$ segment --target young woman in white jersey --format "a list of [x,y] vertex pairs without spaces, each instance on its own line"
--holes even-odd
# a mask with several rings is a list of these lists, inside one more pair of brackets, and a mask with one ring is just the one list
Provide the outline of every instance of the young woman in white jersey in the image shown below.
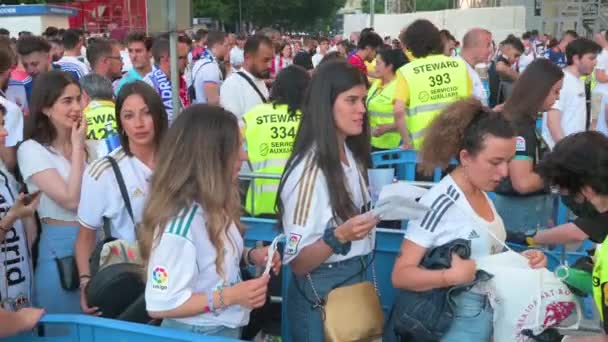
[[[475,259],[501,252],[506,234],[503,223],[486,192],[493,191],[508,173],[508,164],[515,153],[515,131],[503,115],[484,108],[478,100],[469,99],[453,104],[438,116],[429,128],[421,152],[422,165],[429,174],[437,166],[447,167],[452,157],[459,161],[459,165],[421,198],[420,202],[432,208],[423,218],[409,221],[400,255],[393,269],[392,280],[394,287],[415,291],[425,291],[470,283],[475,279],[476,269]],[[482,284],[455,297],[454,320],[441,342],[481,341],[491,341],[493,313]],[[471,260],[464,260],[453,254],[451,268],[444,270],[428,270],[418,266],[428,250],[444,245],[456,239],[466,239],[471,241]],[[541,251],[531,250],[523,254],[529,258],[531,267],[540,268],[546,266],[546,258]]]
[[17,153],[19,169],[30,192],[41,191],[42,195],[38,211],[42,224],[35,275],[34,291],[35,303],[50,313],[80,313],[78,286],[64,288],[60,279],[59,265],[58,260],[73,256],[78,224],[76,213],[80,200],[81,180],[87,161],[87,154],[85,145],[86,129],[86,119],[82,113],[80,85],[69,73],[58,71],[49,71],[37,77],[32,94],[31,111],[26,121],[25,140],[20,146]]
[[314,304],[318,302],[315,292],[322,299],[335,287],[351,285],[365,280],[369,254],[373,251],[375,237],[373,229],[379,220],[369,213],[365,213],[369,199],[366,176],[370,152],[368,117],[366,111],[367,79],[360,71],[345,61],[331,61],[319,65],[305,96],[302,119],[292,152],[279,186],[278,211],[281,225],[288,239],[284,254],[284,262],[290,264],[294,276],[286,295],[289,301],[287,317],[292,341],[324,341],[324,336],[321,309]]
[[[35,238],[36,232],[36,223],[33,216],[40,199],[40,193],[26,196],[18,192],[19,186],[17,182],[7,169],[4,160],[0,160],[0,251],[5,251],[0,254],[0,322],[0,339],[24,331],[31,330],[44,313],[43,309],[32,308],[32,299],[33,271],[31,265],[31,244]],[[4,145],[8,133],[4,126],[5,107],[0,104],[0,145]]]
[[145,200],[148,193],[148,183],[155,165],[157,151],[161,140],[168,127],[167,115],[159,95],[145,82],[137,81],[123,86],[116,102],[116,115],[121,147],[109,154],[116,162],[124,179],[132,210],[133,219],[127,210],[115,175],[108,158],[102,158],[91,164],[84,173],[82,184],[81,201],[78,210],[78,218],[80,226],[75,248],[80,279],[81,297],[81,307],[84,313],[94,313],[97,308],[90,308],[86,302],[85,289],[90,277],[89,259],[95,247],[97,231],[103,228],[104,219],[109,219],[112,237],[132,243],[136,242],[136,225],[141,222]]
[[[194,105],[182,112],[167,133],[158,153],[157,162],[150,186],[150,196],[145,206],[140,238],[142,256],[147,266],[147,279],[145,296],[148,313],[152,318],[163,318],[163,326],[203,334],[239,338],[242,327],[248,324],[250,309],[259,307],[265,304],[269,275],[247,281],[241,279],[239,264],[245,258],[249,264],[264,266],[268,247],[250,250],[243,247],[243,227],[240,222],[240,202],[238,192],[238,175],[242,161],[246,159],[236,116],[218,107],[203,105]],[[277,253],[274,261],[274,271],[278,273],[280,261]]]

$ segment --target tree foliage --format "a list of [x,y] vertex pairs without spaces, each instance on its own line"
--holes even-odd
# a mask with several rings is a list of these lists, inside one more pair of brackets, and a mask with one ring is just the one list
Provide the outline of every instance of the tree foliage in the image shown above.
[[[344,5],[346,0],[241,0],[241,12],[244,21],[251,22],[258,27],[273,26],[292,30],[301,29],[310,29],[325,26],[334,21],[338,10]],[[209,17],[226,22],[239,22],[239,0],[193,0],[193,13],[195,17]]]

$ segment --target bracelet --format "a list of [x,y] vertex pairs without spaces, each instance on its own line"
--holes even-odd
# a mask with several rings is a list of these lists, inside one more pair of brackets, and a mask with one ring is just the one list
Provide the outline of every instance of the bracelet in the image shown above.
[[255,266],[251,259],[251,254],[255,249],[256,248],[251,248],[246,252],[245,262],[247,266]]
[[81,280],[79,284],[79,289],[83,289],[90,281],[91,280],[84,278],[86,279]]
[[85,275],[81,275],[80,274],[79,279],[83,280],[81,279],[90,279],[91,277],[90,275],[84,274]]
[[218,293],[220,308],[222,308],[222,309],[226,307],[223,294],[224,286],[223,286],[219,288],[219,293]]

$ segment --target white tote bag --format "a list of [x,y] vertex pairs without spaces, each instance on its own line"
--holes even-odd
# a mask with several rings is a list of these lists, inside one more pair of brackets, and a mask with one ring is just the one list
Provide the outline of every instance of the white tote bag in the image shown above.
[[531,339],[521,334],[522,330],[530,329],[536,336],[549,328],[558,326],[562,329],[578,329],[581,317],[580,305],[567,286],[560,281],[554,274],[545,268],[539,269],[530,269],[527,258],[511,250],[507,247],[508,251],[478,259],[477,268],[495,275],[487,284],[489,289],[488,298],[494,310],[494,342],[520,342],[531,341]]

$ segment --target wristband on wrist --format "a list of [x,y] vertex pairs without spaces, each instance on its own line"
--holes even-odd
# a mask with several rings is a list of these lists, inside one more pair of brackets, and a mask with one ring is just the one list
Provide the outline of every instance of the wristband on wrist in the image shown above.
[[351,248],[351,242],[341,243],[335,235],[336,227],[330,227],[325,230],[323,236],[323,240],[332,250],[336,254],[343,255],[347,255]]

